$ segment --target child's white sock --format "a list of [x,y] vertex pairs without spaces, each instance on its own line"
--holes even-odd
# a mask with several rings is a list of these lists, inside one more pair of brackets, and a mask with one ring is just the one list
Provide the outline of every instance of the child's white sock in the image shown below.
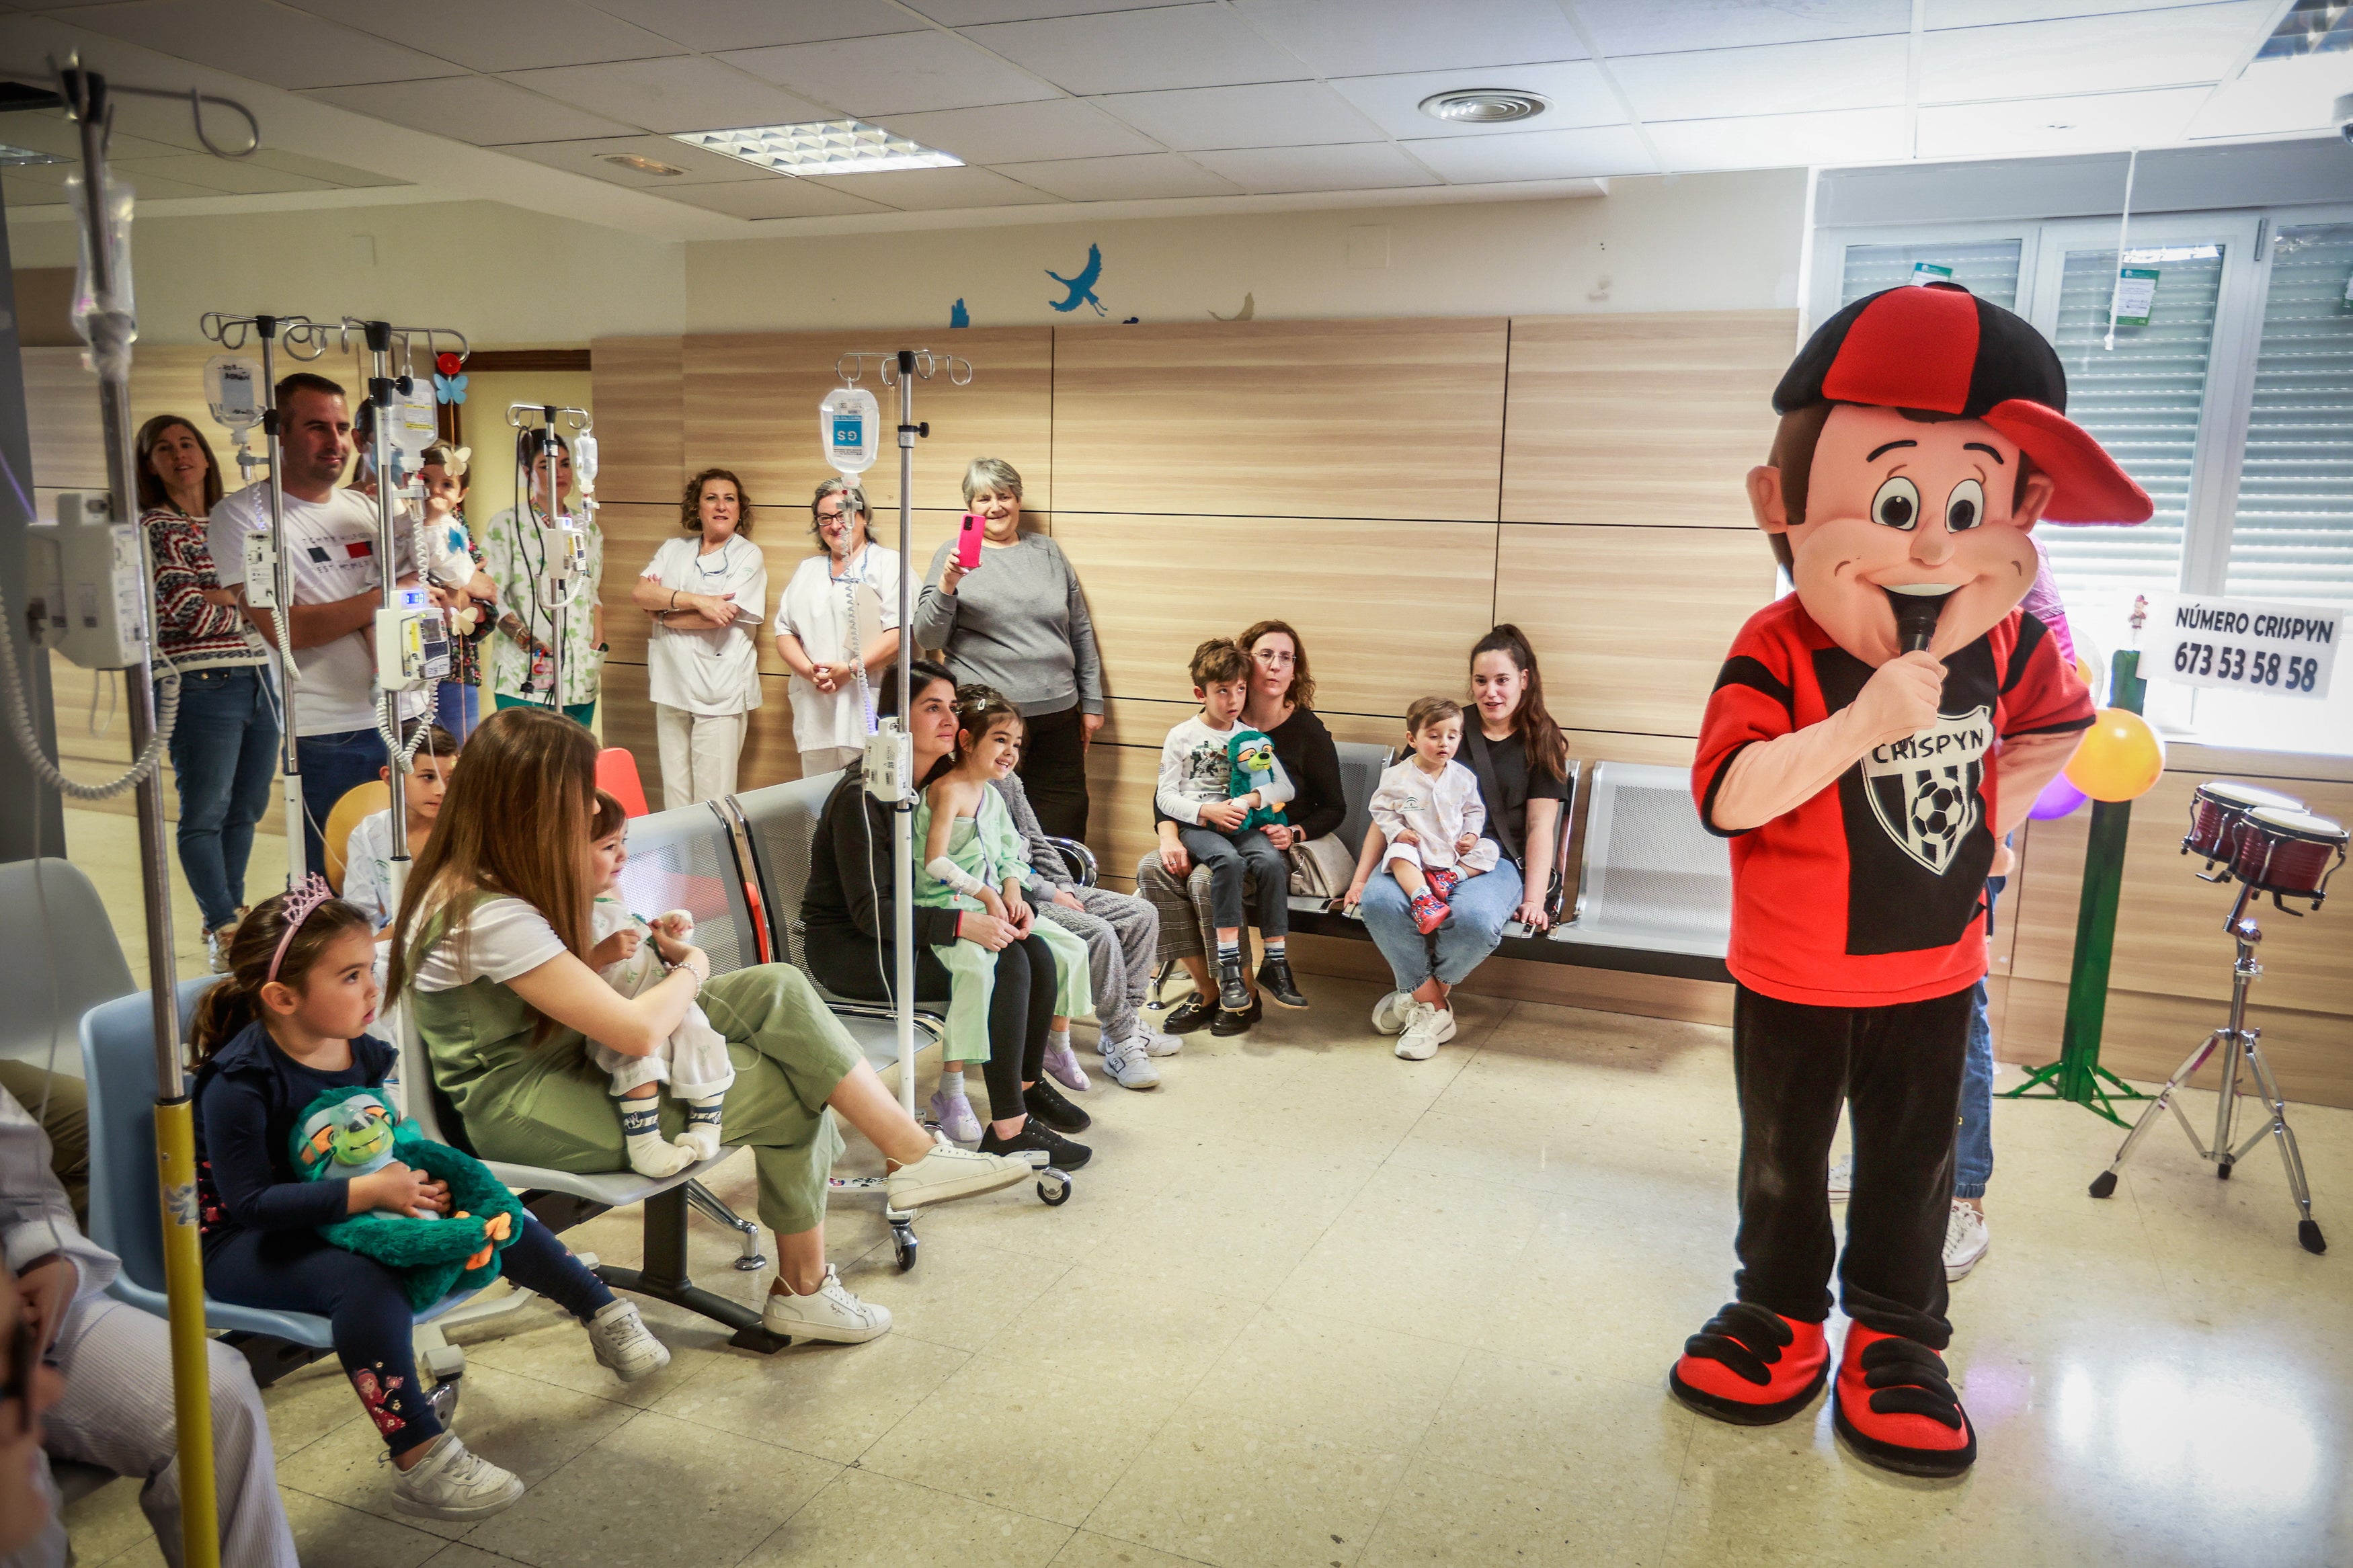
[[1060,1029],[1050,1029],[1047,1037],[1046,1047],[1049,1053],[1069,1050],[1071,1044],[1071,1033],[1067,1025]]
[[1270,959],[1282,959],[1285,956],[1286,936],[1262,936],[1261,944],[1264,957]]
[[1231,941],[1220,939],[1217,941],[1217,957],[1220,963],[1229,959],[1239,960],[1240,951],[1239,938]]
[[721,1149],[721,1133],[724,1096],[721,1094],[691,1099],[687,1102],[687,1123],[678,1143],[691,1149],[698,1162],[716,1158]]
[[951,1100],[965,1097],[966,1093],[965,1072],[961,1067],[942,1068],[939,1079],[939,1092],[944,1098]]
[[691,1152],[663,1138],[659,1129],[658,1095],[619,1101],[627,1156],[633,1171],[649,1177],[660,1178],[675,1174],[694,1161]]

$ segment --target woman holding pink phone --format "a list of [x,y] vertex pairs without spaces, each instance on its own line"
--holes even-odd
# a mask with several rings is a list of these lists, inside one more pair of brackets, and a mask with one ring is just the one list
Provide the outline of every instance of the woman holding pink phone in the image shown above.
[[982,683],[1005,694],[1019,710],[1028,731],[1018,771],[1041,825],[1049,835],[1083,840],[1089,814],[1084,752],[1104,717],[1100,659],[1082,588],[1071,565],[1050,537],[1020,531],[1022,479],[1009,463],[986,457],[971,462],[963,483],[968,518],[956,537],[935,552],[915,613],[913,634],[920,647],[940,649],[959,683]]

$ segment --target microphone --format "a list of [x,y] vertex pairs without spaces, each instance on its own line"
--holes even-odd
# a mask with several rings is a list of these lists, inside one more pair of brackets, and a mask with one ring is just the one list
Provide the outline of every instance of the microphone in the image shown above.
[[1933,595],[1903,594],[1889,588],[1888,593],[1894,614],[1899,648],[1904,653],[1927,650],[1950,593]]

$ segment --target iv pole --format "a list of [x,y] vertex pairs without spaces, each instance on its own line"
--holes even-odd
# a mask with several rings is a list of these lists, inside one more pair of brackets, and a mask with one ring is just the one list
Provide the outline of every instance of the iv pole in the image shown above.
[[288,889],[297,887],[305,875],[305,804],[301,791],[297,716],[299,673],[290,644],[291,569],[284,552],[284,512],[280,480],[282,461],[280,416],[276,395],[276,344],[282,339],[288,354],[298,361],[313,362],[322,356],[328,345],[324,330],[304,316],[225,317],[211,311],[199,323],[206,336],[232,353],[242,347],[248,327],[261,342],[264,405],[261,422],[267,447],[269,521],[272,570],[273,623],[278,631],[273,650],[280,678],[282,792],[288,860]]
[[[156,1073],[155,1129],[175,1415],[183,1555],[187,1568],[218,1568],[218,1532],[192,1106],[181,1070],[171,894],[161,782],[152,772],[136,787]],[[135,326],[113,234],[110,233],[110,178],[106,157],[112,114],[105,79],[75,65],[59,71],[60,94],[79,134],[91,312],[87,319],[91,363],[99,377],[112,517],[136,524],[137,513],[128,373]],[[134,757],[147,748],[156,725],[152,593],[141,597],[140,659],[124,672],[131,742]]]

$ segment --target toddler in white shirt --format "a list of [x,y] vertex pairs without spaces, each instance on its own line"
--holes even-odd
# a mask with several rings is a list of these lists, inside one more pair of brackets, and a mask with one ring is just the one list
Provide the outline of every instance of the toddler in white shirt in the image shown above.
[[1447,899],[1459,882],[1493,868],[1500,857],[1497,844],[1482,836],[1486,813],[1474,773],[1453,759],[1461,742],[1463,720],[1460,705],[1444,698],[1426,697],[1410,705],[1406,721],[1412,751],[1409,757],[1385,770],[1369,804],[1370,818],[1385,836],[1384,865],[1407,894],[1418,929],[1425,934],[1436,930],[1451,912]]
[[[723,1100],[735,1077],[725,1042],[698,1005],[691,1002],[676,1030],[648,1056],[631,1056],[593,1040],[586,1045],[593,1062],[611,1077],[613,1095],[619,1100],[627,1153],[632,1169],[649,1177],[666,1177],[719,1153]],[[620,869],[626,863],[626,810],[616,798],[599,790],[597,813],[593,824],[596,890],[590,911],[595,947],[589,957],[603,979],[631,999],[662,979],[673,953],[682,952],[694,928],[691,914],[674,910],[648,923],[629,912],[619,890]],[[663,1083],[686,1108],[686,1126],[675,1143],[663,1138],[659,1128],[659,1095]]]

